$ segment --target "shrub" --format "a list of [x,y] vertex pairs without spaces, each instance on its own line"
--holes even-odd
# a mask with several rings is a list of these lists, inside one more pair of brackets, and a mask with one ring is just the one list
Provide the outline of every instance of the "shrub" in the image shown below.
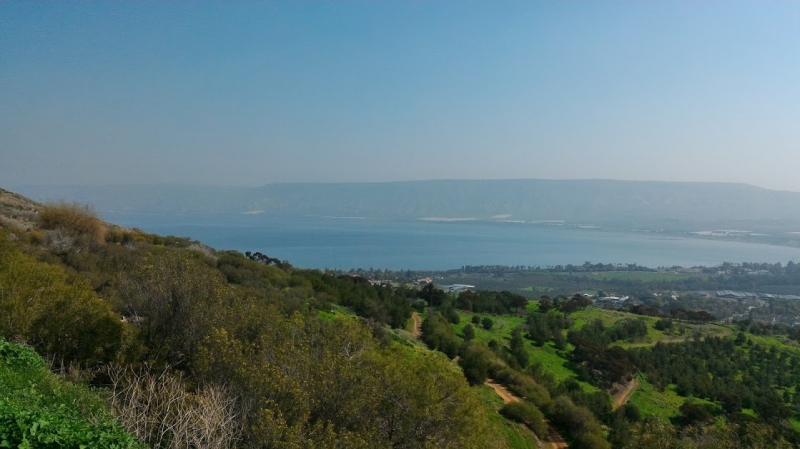
[[526,402],[511,402],[503,406],[498,412],[505,417],[523,424],[530,428],[535,434],[541,438],[545,438],[547,434],[547,426],[544,421],[544,417],[540,410],[533,405]]
[[84,367],[111,360],[120,348],[122,335],[122,324],[117,316],[112,312],[108,303],[100,299],[85,280],[77,279],[71,280],[63,268],[39,262],[29,256],[16,252],[7,252],[0,259],[0,283],[3,287],[3,294],[0,298],[0,335],[12,340],[27,342],[42,354],[46,354],[66,366],[75,361]]
[[548,405],[551,399],[548,390],[543,386],[536,383],[533,378],[525,374],[509,369],[503,369],[494,373],[494,378],[501,383],[518,396],[522,397],[539,407],[544,407]]
[[71,233],[89,236],[97,244],[104,242],[106,232],[106,228],[103,222],[92,207],[88,205],[84,205],[74,202],[69,202],[61,201],[53,203],[47,203],[39,214],[38,219],[38,226],[43,229],[52,230],[63,229]]
[[464,339],[468,341],[468,340],[472,340],[475,336],[474,328],[470,325],[472,324],[467,324],[463,329],[462,331]]
[[496,355],[484,345],[478,342],[468,341],[461,346],[459,353],[460,357],[458,363],[462,368],[465,376],[471,385],[478,385],[483,383],[486,379],[490,370],[498,363]]

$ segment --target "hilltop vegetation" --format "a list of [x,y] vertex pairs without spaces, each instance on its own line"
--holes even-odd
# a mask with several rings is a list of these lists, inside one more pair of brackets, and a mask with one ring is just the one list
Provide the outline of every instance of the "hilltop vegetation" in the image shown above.
[[[115,419],[145,445],[156,447],[492,447],[484,430],[487,420],[477,392],[470,389],[459,369],[440,354],[416,351],[390,339],[384,325],[404,326],[412,311],[405,292],[378,287],[347,277],[341,279],[314,271],[268,265],[234,252],[216,252],[196,242],[112,227],[98,221],[91,210],[69,204],[46,204],[37,217],[36,226],[29,229],[4,227],[0,232],[0,336],[29,345],[69,378],[104,388]],[[335,311],[334,304],[348,305],[365,317],[359,321],[334,313],[332,319],[322,319],[319,313]]]

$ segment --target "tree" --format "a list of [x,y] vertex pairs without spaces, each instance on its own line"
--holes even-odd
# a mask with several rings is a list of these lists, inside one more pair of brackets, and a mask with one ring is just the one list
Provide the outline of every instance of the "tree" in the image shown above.
[[435,288],[434,283],[427,283],[419,292],[417,296],[427,301],[429,306],[436,307],[440,306],[445,301],[446,295],[443,290]]
[[475,335],[474,330],[471,324],[467,324],[463,329],[463,333],[464,339],[468,341],[473,339]]
[[493,326],[494,323],[492,319],[488,317],[484,317],[481,322],[482,323],[482,327],[487,330],[491,330]]
[[516,328],[512,333],[510,344],[510,351],[513,356],[520,366],[520,367],[524,368],[527,366],[529,359],[529,355],[527,351],[524,346],[524,341],[522,337],[520,328]]
[[481,385],[486,379],[493,361],[496,357],[489,349],[479,342],[472,341],[468,341],[460,348],[458,363],[464,371],[464,375],[471,385]]

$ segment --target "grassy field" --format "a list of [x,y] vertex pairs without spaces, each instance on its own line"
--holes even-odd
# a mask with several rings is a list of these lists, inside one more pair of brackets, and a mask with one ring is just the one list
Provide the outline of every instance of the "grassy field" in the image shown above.
[[487,414],[489,423],[489,432],[500,437],[508,448],[535,449],[539,447],[532,431],[521,425],[508,420],[497,412],[503,406],[503,402],[493,389],[485,385],[473,387],[476,390],[481,398]]
[[699,404],[708,404],[713,405],[712,401],[696,398],[688,399],[677,394],[675,390],[675,385],[670,385],[662,392],[658,391],[655,387],[646,380],[645,376],[638,374],[640,386],[630,399],[629,403],[636,405],[639,409],[642,416],[656,415],[664,419],[670,419],[680,414],[679,408],[687,399]]
[[[513,330],[525,322],[525,318],[521,316],[511,315],[498,315],[476,314],[482,318],[489,317],[494,322],[493,326],[491,330],[485,330],[481,325],[472,324],[475,334],[475,340],[487,343],[492,340],[496,340],[498,343],[505,344],[509,341]],[[463,329],[467,324],[471,324],[471,320],[474,314],[458,311],[460,320],[459,324],[452,325],[456,333],[460,338],[463,334]]]
[[[577,376],[567,365],[567,355],[572,349],[571,345],[563,352],[556,350],[552,342],[542,347],[538,347],[526,338],[525,345],[530,357],[530,363],[541,363],[545,371],[550,372],[560,382]],[[493,339],[502,345],[508,345],[513,329],[525,322],[525,318],[514,315],[478,315],[482,317],[488,316],[495,322],[492,330],[487,330],[477,325],[472,324],[475,331],[475,340],[487,343]],[[460,323],[452,326],[459,337],[463,336],[463,327],[471,322],[472,314],[459,312]],[[585,382],[578,382],[586,392],[598,391],[597,387]]]
[[593,308],[589,308],[582,311],[576,312],[570,316],[575,320],[573,327],[579,329],[593,320],[600,319],[606,327],[610,327],[620,320],[628,318],[636,318],[644,320],[648,327],[648,335],[644,339],[633,341],[619,341],[612,344],[625,348],[651,346],[659,342],[665,342],[672,343],[684,341],[697,335],[703,338],[709,336],[725,337],[734,333],[734,329],[730,326],[722,325],[717,323],[699,324],[680,322],[676,321],[674,331],[666,332],[656,329],[655,324],[660,318],[636,315],[624,312]]
[[[613,280],[636,281],[646,282],[665,281],[675,281],[696,278],[707,278],[707,276],[697,274],[687,273],[648,272],[644,271],[610,271],[608,272],[586,273],[578,273],[570,274],[573,276],[582,276],[591,280]],[[568,273],[553,273],[558,275],[571,275]]]
[[548,294],[552,293],[556,291],[554,287],[534,286],[528,286],[517,289],[521,292],[527,294],[526,296],[534,295],[539,296]]
[[678,395],[675,391],[674,386],[671,385],[662,392],[657,391],[653,385],[648,382],[644,376],[639,375],[640,386],[634,394],[630,397],[629,403],[633,404],[639,409],[642,416],[656,415],[667,420],[679,414],[678,408],[685,402],[685,398]]

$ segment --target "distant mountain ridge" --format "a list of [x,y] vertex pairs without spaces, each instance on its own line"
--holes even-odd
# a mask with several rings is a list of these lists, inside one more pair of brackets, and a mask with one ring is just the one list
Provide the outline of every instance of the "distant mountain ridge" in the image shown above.
[[738,222],[743,221],[780,222],[792,226],[800,221],[800,193],[770,190],[743,184],[597,180],[454,180],[369,183],[306,183],[268,184],[257,188],[166,185],[132,186],[20,186],[17,190],[39,201],[58,199],[75,200],[92,204],[101,212],[149,214],[196,214],[217,213],[226,214],[253,213],[377,218],[388,219],[415,219],[427,217],[488,219],[505,215],[510,220],[561,220],[572,223],[658,222],[662,221],[697,222]]

